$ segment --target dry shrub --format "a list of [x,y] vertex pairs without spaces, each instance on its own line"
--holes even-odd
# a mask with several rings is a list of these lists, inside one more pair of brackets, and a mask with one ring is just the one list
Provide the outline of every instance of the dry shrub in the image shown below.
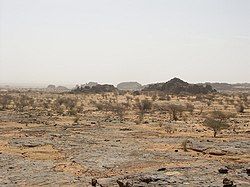
[[74,124],[77,124],[78,125],[80,120],[80,116],[76,115],[74,119]]
[[136,108],[138,109],[139,119],[140,124],[142,121],[143,121],[145,113],[149,112],[152,108],[152,101],[147,100],[149,99],[138,100],[140,99],[136,100]]
[[182,115],[183,110],[184,112],[184,107],[182,105],[176,104],[170,104],[168,105],[167,106],[167,110],[170,115],[172,120],[176,121],[178,120],[178,116],[181,117]]
[[104,101],[106,102],[97,102],[99,103],[95,102],[94,105],[97,109],[97,110],[102,111],[106,111],[106,112],[111,110],[111,106],[112,102],[110,101],[111,102]]
[[157,99],[157,95],[155,93],[154,95],[152,95],[151,99],[153,100],[151,101],[156,101]]
[[176,130],[177,129],[173,128],[173,126],[169,124],[165,125],[165,131],[170,134],[173,134]]
[[185,109],[187,108],[182,105],[178,104],[170,104],[164,103],[166,104],[155,104],[154,107],[155,111],[160,111],[162,113],[168,113],[170,116],[171,120],[177,121],[182,115],[183,111],[187,110]]
[[235,108],[238,113],[244,113],[245,108],[243,104],[241,103],[237,105],[236,104]]
[[133,100],[133,97],[132,96],[128,96],[127,94],[126,98],[127,104],[130,105]]
[[64,106],[66,106],[64,107],[68,110],[68,114],[71,115],[76,115],[77,113],[77,99],[73,98],[65,97],[60,97],[56,99],[53,104],[54,104],[54,109],[57,110],[61,107]]
[[24,107],[32,106],[34,103],[34,99],[25,95],[20,95],[20,97],[15,100],[16,110],[21,111],[25,110],[24,109]]
[[100,103],[96,103],[95,106],[98,110],[107,112],[110,111],[117,115],[118,116],[120,121],[122,121],[124,118],[125,112],[127,108],[127,104],[125,103],[121,103],[115,102],[117,103],[109,102],[102,102]]
[[117,104],[112,104],[111,107],[111,111],[114,113],[118,116],[120,121],[123,121],[126,109],[126,105],[121,104],[119,103],[115,103]]
[[181,144],[184,151],[187,152],[188,151],[187,144],[188,143],[188,139],[186,139],[181,143],[183,144]]
[[6,109],[9,104],[10,106],[11,101],[12,103],[13,97],[9,95],[1,95],[0,98],[0,108],[1,110],[5,110]]
[[171,99],[171,97],[164,92],[159,92],[158,95],[160,101],[165,101],[163,100],[170,101]]
[[210,101],[208,101],[206,102],[207,106],[211,106],[212,102]]
[[186,106],[186,110],[191,114],[193,114],[193,112],[195,108],[193,104],[189,103],[187,103]]

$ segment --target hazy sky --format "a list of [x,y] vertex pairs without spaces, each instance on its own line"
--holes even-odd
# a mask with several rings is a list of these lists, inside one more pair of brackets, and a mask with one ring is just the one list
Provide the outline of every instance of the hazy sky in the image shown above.
[[34,83],[75,84],[93,81],[116,84],[122,81],[137,81],[144,84],[148,83],[166,81],[173,77],[179,77],[190,82],[218,81],[223,82],[250,82],[250,0],[0,0],[0,83]]

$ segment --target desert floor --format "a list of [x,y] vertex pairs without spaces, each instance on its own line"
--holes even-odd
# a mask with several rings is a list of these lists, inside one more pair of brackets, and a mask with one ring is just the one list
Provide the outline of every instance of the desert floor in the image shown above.
[[[95,186],[95,180],[97,180],[96,186],[127,186],[148,186],[223,186],[222,180],[227,178],[233,181],[238,186],[250,186],[250,178],[249,174],[250,164],[250,112],[247,108],[244,113],[234,116],[229,123],[234,127],[221,131],[215,139],[213,136],[213,132],[206,127],[202,125],[203,118],[200,112],[201,101],[190,101],[196,107],[192,114],[187,113],[177,121],[171,121],[166,113],[148,112],[141,124],[135,123],[136,115],[132,110],[127,110],[123,121],[119,120],[112,112],[100,111],[90,105],[94,101],[103,100],[104,96],[98,95],[86,96],[66,94],[62,97],[77,97],[79,102],[83,104],[84,111],[79,113],[79,121],[74,123],[75,116],[57,114],[48,108],[36,106],[32,108],[26,107],[21,111],[16,111],[13,102],[5,109],[0,112],[0,186],[92,186],[91,181]],[[61,94],[51,94],[25,93],[35,99],[35,103],[44,100],[49,97],[52,101]],[[224,104],[215,99],[210,106],[204,106],[204,113],[215,108],[225,110],[219,103]],[[223,168],[229,172],[224,175],[218,171]],[[236,112],[230,104],[226,110]],[[179,98],[178,102],[186,102],[186,98]],[[118,96],[120,101],[125,100],[125,96]],[[18,97],[21,93],[15,93],[11,95]],[[176,102],[178,98],[173,98],[171,102]],[[217,96],[223,100],[224,96]],[[157,100],[154,102],[166,102]]]

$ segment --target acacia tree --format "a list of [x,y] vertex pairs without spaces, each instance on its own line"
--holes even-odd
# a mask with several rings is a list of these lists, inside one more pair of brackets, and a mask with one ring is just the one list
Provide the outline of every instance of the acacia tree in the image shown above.
[[223,121],[210,118],[207,118],[203,123],[203,125],[213,130],[214,134],[213,132],[213,137],[216,137],[217,133],[224,129],[230,128],[229,127],[229,125],[225,122]]
[[229,113],[225,113],[220,111],[214,111],[210,113],[203,123],[203,125],[213,130],[214,134],[213,135],[215,138],[216,136],[220,131],[224,129],[228,129],[230,126],[227,121],[232,117],[234,117],[234,115]]

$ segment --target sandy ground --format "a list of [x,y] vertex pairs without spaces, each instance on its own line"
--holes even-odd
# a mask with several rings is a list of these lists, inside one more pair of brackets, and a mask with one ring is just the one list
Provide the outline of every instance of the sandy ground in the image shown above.
[[[108,121],[106,120],[108,115],[104,112],[93,112],[82,115],[78,124],[73,123],[75,117],[65,116],[48,116],[42,115],[36,116],[34,112],[28,112],[29,116],[27,118],[27,112],[18,112],[11,110],[0,111],[0,186],[91,186],[92,179],[96,179],[99,186],[119,186],[119,181],[129,186],[223,186],[222,182],[224,178],[230,179],[238,186],[250,186],[249,170],[250,166],[250,136],[249,132],[250,120],[250,115],[248,111],[232,119],[236,128],[236,133],[232,129],[224,130],[216,139],[212,137],[213,133],[201,124],[201,119],[195,115],[191,116],[185,121],[170,122],[166,120],[157,121],[161,116],[147,114],[143,124],[137,124],[130,120],[121,122],[111,115]],[[228,174],[219,173],[219,168],[227,168]],[[187,152],[183,148],[183,143],[187,139]],[[134,118],[131,114],[128,118]]]

